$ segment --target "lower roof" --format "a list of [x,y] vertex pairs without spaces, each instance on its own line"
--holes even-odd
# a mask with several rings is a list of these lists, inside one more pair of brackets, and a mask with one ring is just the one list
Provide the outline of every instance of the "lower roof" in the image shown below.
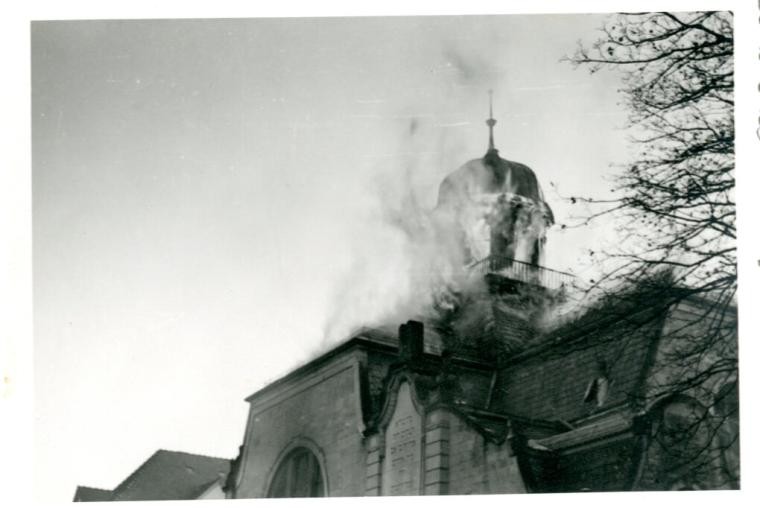
[[229,471],[231,462],[227,459],[166,450],[158,450],[114,490],[112,500],[184,500],[195,499],[208,489],[210,485],[217,481],[224,481]]

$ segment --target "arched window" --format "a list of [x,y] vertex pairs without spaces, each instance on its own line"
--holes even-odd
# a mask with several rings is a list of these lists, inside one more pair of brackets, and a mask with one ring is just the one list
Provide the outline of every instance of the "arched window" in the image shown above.
[[307,447],[299,446],[288,453],[280,463],[269,487],[268,497],[273,498],[302,497],[324,497],[324,483],[321,469],[317,457]]

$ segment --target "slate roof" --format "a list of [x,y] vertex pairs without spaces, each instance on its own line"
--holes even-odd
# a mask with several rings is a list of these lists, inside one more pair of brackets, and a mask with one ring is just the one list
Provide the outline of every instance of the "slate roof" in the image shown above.
[[[511,419],[516,436],[515,447],[521,470],[530,489],[536,492],[621,491],[633,488],[643,448],[632,416],[641,408],[643,382],[654,360],[672,300],[653,287],[635,288],[627,293],[620,293],[601,302],[576,318],[542,334],[522,352],[508,359],[501,371],[496,406],[513,415]],[[608,392],[601,404],[587,396],[588,384],[601,376],[608,380]],[[566,424],[564,430],[535,424],[551,418]]]
[[[638,403],[646,374],[661,336],[666,315],[661,305],[653,305],[610,320],[610,309],[594,309],[580,318],[545,335],[541,343],[509,359],[502,369],[494,404],[506,413],[539,420],[553,419],[570,422],[583,420],[610,408]],[[600,375],[609,379],[609,392],[602,406],[584,400],[589,383]]]
[[230,469],[230,460],[175,451],[158,450],[114,490],[112,500],[127,500],[131,501],[142,500],[185,500],[194,499],[207,490],[210,485],[219,480],[224,480]]

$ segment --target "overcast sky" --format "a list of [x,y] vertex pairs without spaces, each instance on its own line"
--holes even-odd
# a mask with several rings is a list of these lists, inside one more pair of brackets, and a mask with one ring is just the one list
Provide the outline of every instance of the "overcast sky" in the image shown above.
[[[382,212],[414,197],[422,209],[434,206],[441,179],[466,161],[484,155],[487,145],[488,89],[494,89],[495,140],[502,156],[533,167],[560,224],[574,211],[557,193],[603,196],[609,187],[610,165],[628,160],[624,117],[617,74],[575,69],[561,58],[573,52],[577,39],[593,40],[603,18],[589,15],[426,18],[37,22],[32,27],[33,159],[36,493],[43,500],[70,500],[77,484],[112,489],[158,448],[233,458],[242,442],[247,409],[244,397],[346,336],[333,324],[358,325],[393,305],[394,289],[405,283],[394,268],[403,258],[403,246]],[[578,272],[583,250],[603,240],[597,231],[550,232],[545,263],[555,269]]]

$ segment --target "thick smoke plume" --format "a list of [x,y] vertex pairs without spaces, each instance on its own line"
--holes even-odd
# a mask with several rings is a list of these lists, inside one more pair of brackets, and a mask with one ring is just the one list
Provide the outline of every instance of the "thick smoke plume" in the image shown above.
[[[441,181],[441,172],[422,167],[426,164],[411,157],[403,171],[380,173],[373,183],[373,212],[365,224],[373,234],[371,239],[355,246],[355,264],[336,298],[335,311],[325,331],[327,341],[345,336],[362,326],[391,326],[411,318],[439,323],[449,319],[468,301],[473,316],[485,314],[472,311],[473,297],[481,305],[490,305],[483,276],[485,268],[519,279],[530,275],[529,271],[519,269],[523,264],[482,265],[490,255],[526,263],[539,263],[551,212],[541,201],[537,202],[518,194],[518,188],[507,179],[499,183],[498,191],[486,192],[489,184],[483,180],[497,173],[488,167],[475,165],[475,171],[471,171],[473,160],[442,181],[436,204],[424,205],[413,177],[421,175]],[[415,134],[420,126],[414,121],[409,142],[413,149]]]
[[[495,252],[500,256],[528,263],[540,264],[549,220],[539,188],[537,199],[527,199],[517,191],[518,183],[509,181],[512,173],[506,172],[506,180],[494,184],[478,180],[491,177],[487,169],[447,182],[443,178],[460,164],[483,155],[457,146],[458,140],[445,137],[447,132],[430,120],[431,115],[419,115],[411,120],[397,152],[406,155],[379,167],[367,191],[368,211],[351,247],[353,265],[337,288],[330,308],[332,312],[325,324],[324,339],[327,344],[343,339],[361,327],[394,327],[407,319],[440,320],[460,307],[466,295],[486,293],[482,271],[473,270],[473,266]],[[453,87],[449,90],[459,98],[464,87],[482,90],[484,106],[488,87],[499,82],[498,67],[476,55],[464,55],[455,49],[446,49],[442,55],[442,75]],[[492,171],[497,180],[504,172]],[[452,44],[450,48],[459,48],[462,44]],[[483,126],[484,142],[488,133]]]
[[[325,326],[325,341],[340,340],[360,327],[393,325],[414,317],[429,316],[440,302],[444,305],[452,290],[463,285],[465,259],[461,247],[434,211],[436,189],[429,182],[440,182],[442,170],[434,166],[426,154],[437,153],[426,145],[432,141],[420,131],[427,131],[419,118],[411,121],[402,152],[408,154],[398,167],[379,167],[368,189],[368,211],[362,222],[362,229],[355,237],[362,240],[351,245],[353,265],[337,289],[332,307],[333,311]],[[434,149],[439,144],[433,140]]]

